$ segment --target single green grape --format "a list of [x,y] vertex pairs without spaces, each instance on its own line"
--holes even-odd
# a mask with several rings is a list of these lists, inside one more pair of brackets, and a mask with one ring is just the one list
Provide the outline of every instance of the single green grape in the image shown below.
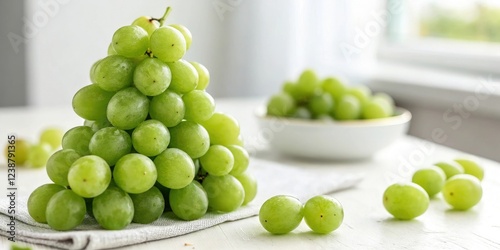
[[440,162],[433,164],[436,166],[440,168],[445,172],[446,176],[447,180],[448,179],[455,175],[464,173],[464,169],[461,165],[456,162],[452,161],[448,162]]
[[231,151],[227,148],[221,145],[212,145],[204,155],[200,157],[200,162],[204,170],[206,170],[210,175],[219,176],[225,175],[229,173],[232,169],[234,164],[234,157]]
[[472,175],[476,177],[481,181],[484,177],[484,170],[482,166],[481,166],[476,162],[472,160],[468,159],[464,159],[458,158],[460,159],[455,159],[455,162],[459,163],[463,168],[464,169],[464,173],[467,174]]
[[395,102],[394,100],[389,94],[381,92],[380,92],[373,94],[373,98],[378,98],[385,99],[385,101],[389,103],[392,107],[395,107]]
[[296,86],[294,82],[288,81],[287,81],[283,83],[282,88],[282,92],[287,93],[285,94],[293,95],[293,94],[295,90],[295,86]]
[[107,53],[108,56],[112,55],[116,55],[118,54],[114,48],[113,45],[112,41],[108,46]]
[[27,164],[31,166],[36,168],[45,166],[52,153],[52,148],[50,144],[46,143],[41,143],[39,144],[34,145],[29,149],[29,153],[27,157]]
[[169,147],[174,148],[178,148],[182,150],[188,154],[192,159],[198,158],[204,155],[208,150],[210,146],[210,139],[209,134],[206,129],[202,126],[194,122],[188,121],[183,121],[176,126],[170,128],[170,132],[171,138],[170,142]]
[[285,234],[290,232],[299,226],[304,216],[304,212],[302,203],[296,198],[291,196],[283,195],[278,195],[270,198],[263,203],[259,211],[259,220],[262,226],[268,231],[273,234]]
[[135,25],[127,25],[129,26],[124,26],[115,31],[112,38],[113,49],[120,55],[131,58],[140,56],[144,54],[148,50],[149,46],[149,36],[148,32],[139,26]]
[[196,89],[199,90],[205,90],[208,86],[210,82],[210,75],[208,69],[203,65],[197,62],[192,61],[190,62],[196,70],[198,74],[198,84],[197,82]]
[[314,232],[322,234],[326,234],[331,232],[337,229],[341,225],[343,221],[344,215],[343,207],[339,201],[332,197],[327,196],[323,195],[319,195],[313,197],[306,202],[303,209],[304,213],[304,219],[306,223]]
[[329,77],[329,78],[324,79],[321,83],[321,87],[323,91],[331,95],[333,99],[335,102],[340,100],[342,96],[346,93],[347,89],[347,88],[343,82],[336,78]]
[[370,89],[367,87],[363,85],[360,85],[352,87],[348,89],[347,88],[347,93],[356,97],[359,101],[362,107],[363,106],[368,102],[368,101],[371,97],[372,93]]
[[173,212],[178,217],[183,220],[189,221],[198,219],[205,215],[207,211],[208,207],[208,201],[207,194],[200,183],[196,181],[192,181],[190,184],[183,188],[179,189],[171,189],[169,196],[169,202]]
[[170,142],[170,133],[166,126],[158,120],[151,119],[142,122],[136,127],[132,133],[132,144],[135,150],[140,153],[147,156],[155,156],[161,153],[166,149]]
[[169,26],[174,28],[181,32],[184,38],[185,38],[186,44],[186,49],[187,51],[190,47],[192,42],[192,35],[190,31],[184,26],[180,24],[171,24]]
[[173,127],[177,125],[181,122],[185,115],[185,105],[180,95],[168,89],[161,94],[157,96],[153,97],[150,103],[149,112],[151,118],[161,121],[165,126],[169,127]]
[[40,135],[40,143],[48,143],[52,148],[54,150],[60,147],[61,147],[61,143],[63,135],[64,135],[64,131],[57,127],[51,127],[43,129]]
[[65,187],[55,184],[44,184],[33,191],[29,196],[27,204],[28,212],[32,218],[36,221],[40,223],[47,223],[46,214],[47,205],[52,196],[60,191],[65,190]]
[[480,180],[476,177],[468,174],[457,174],[448,179],[445,184],[442,190],[443,197],[447,203],[457,210],[467,210],[478,204],[482,197],[482,189]]
[[102,129],[108,127],[112,127],[113,125],[106,119],[102,119],[104,120],[100,120],[87,122],[88,123],[83,125],[88,126],[92,128],[92,131],[96,132]]
[[361,116],[362,109],[361,104],[358,98],[352,95],[348,94],[344,95],[343,95],[338,103],[335,107],[335,113],[334,111],[335,119],[342,120],[352,120],[359,119]]
[[106,91],[113,92],[123,89],[132,85],[133,79],[133,75],[135,64],[133,60],[119,55],[110,55],[100,61],[96,66],[94,73],[93,82],[99,86],[102,89]]
[[204,180],[202,184],[207,194],[209,205],[212,209],[217,211],[224,212],[229,212],[234,211],[240,207],[243,203],[245,197],[245,193],[244,189],[242,185],[236,178],[231,175],[217,176],[208,175]]
[[75,161],[81,157],[75,150],[71,149],[63,149],[56,152],[49,158],[47,162],[46,167],[47,174],[52,181],[57,184],[63,186],[69,186],[68,179],[68,173],[71,166]]
[[133,78],[135,87],[143,94],[149,96],[156,96],[164,92],[169,86],[171,82],[172,75],[170,69],[167,64],[156,58],[146,58],[139,63],[135,69]]
[[81,197],[71,190],[63,190],[56,193],[52,196],[47,204],[46,213],[47,224],[52,228],[56,230],[64,231],[70,230],[76,227],[82,223],[86,213],[86,207],[85,200]]
[[78,126],[69,130],[63,135],[62,144],[62,149],[71,149],[75,150],[78,154],[82,156],[90,154],[89,145],[91,139],[94,134],[92,128],[85,126]]
[[99,157],[94,155],[87,155],[76,160],[71,166],[68,173],[68,180],[70,188],[78,195],[87,198],[96,197],[106,190],[111,181],[111,171],[109,166],[106,161]]
[[182,99],[185,105],[185,119],[199,123],[207,120],[214,114],[215,110],[215,102],[213,97],[208,93],[202,90],[194,90],[190,92],[183,95]]
[[136,25],[142,28],[147,32],[150,37],[154,31],[158,28],[160,27],[160,26],[159,22],[155,19],[148,16],[143,16],[139,17],[132,22],[132,25]]
[[329,114],[334,106],[334,103],[332,98],[330,94],[326,93],[323,93],[312,96],[308,104],[308,108],[313,116],[317,118]]
[[188,185],[194,179],[195,169],[194,163],[190,156],[185,152],[179,149],[175,148],[168,148],[160,154],[154,159],[154,163],[156,167],[157,171],[157,180],[162,186],[173,189],[179,189],[184,187]]
[[92,84],[84,87],[77,91],[72,100],[73,109],[77,115],[85,119],[90,120],[101,120],[106,119],[106,112],[107,106],[114,93],[106,91],[102,89],[98,86],[94,84]]
[[286,93],[279,93],[279,94],[272,95],[267,104],[267,115],[273,116],[284,117],[290,116],[296,112],[297,106],[292,96]]
[[412,182],[417,184],[423,188],[427,193],[431,197],[432,197],[441,191],[443,187],[446,180],[446,175],[444,171],[440,168],[436,166],[432,166],[424,168],[418,170],[414,173],[412,178]]
[[101,194],[93,199],[92,206],[93,214],[99,225],[105,229],[110,230],[119,230],[124,228],[129,225],[132,221],[134,216],[134,204],[130,196],[126,192],[115,186],[111,186]]
[[[16,138],[14,145],[10,145],[10,144],[6,145],[5,148],[4,153],[5,159],[12,159],[15,161],[17,166],[20,166],[25,164],[28,158],[29,153],[30,149],[32,146],[28,141],[24,139],[20,139]],[[14,153],[14,148],[11,147],[13,146],[15,147],[15,151]]]
[[124,156],[120,158],[116,164],[113,170],[113,178],[116,185],[126,192],[136,194],[145,192],[151,188],[155,184],[157,177],[157,170],[152,160],[146,156],[139,154],[135,153],[131,153]]
[[396,183],[389,186],[385,191],[383,195],[383,203],[386,210],[396,218],[402,220],[409,220],[419,216],[423,214],[427,209],[429,205],[429,197],[427,193],[423,188],[418,185],[414,183]]
[[[98,64],[103,60],[101,59],[100,59],[93,63],[93,65],[92,65],[89,73],[89,77],[92,83],[96,83],[96,71],[95,73]],[[112,44],[110,44],[110,47],[112,47]],[[109,47],[108,49],[108,55],[109,53]]]
[[138,126],[141,122],[145,120],[148,114],[149,108],[149,101],[148,97],[143,94],[136,88],[131,87],[118,91],[111,99],[107,107],[107,117],[111,124],[117,128],[125,130],[132,129]]
[[199,76],[197,71],[195,67],[187,61],[181,59],[176,61],[167,63],[170,69],[172,74],[172,78],[171,83],[169,87],[170,90],[174,91],[179,94],[185,94],[195,89],[199,80]]
[[300,74],[299,78],[295,87],[295,90],[292,95],[296,101],[301,102],[303,102],[307,100],[315,94],[320,90],[319,80],[315,72],[311,69],[306,69]]
[[125,131],[114,127],[108,127],[100,130],[95,133],[92,137],[89,144],[90,152],[94,155],[98,156],[105,160],[109,166],[115,165],[118,160],[123,156],[131,152],[132,146],[132,141],[129,134]]
[[367,119],[373,119],[384,118],[392,116],[394,112],[394,108],[386,99],[378,97],[372,97],[366,101],[362,109],[362,118]]
[[183,35],[180,31],[172,27],[168,26],[164,26],[156,29],[152,34],[150,38],[150,48],[154,55],[164,62],[173,62],[178,60],[182,58],[186,52],[186,40]]
[[236,145],[228,145],[230,146],[226,146],[231,152],[234,158],[234,163],[233,167],[230,172],[230,174],[235,175],[241,174],[247,170],[249,163],[249,158],[250,158],[248,153],[242,146]]
[[248,172],[244,172],[242,173],[234,176],[242,185],[244,189],[245,195],[242,205],[243,206],[251,202],[255,197],[257,193],[258,187],[257,181],[255,177],[249,173]]
[[227,145],[231,145],[238,144],[240,132],[240,127],[236,119],[233,117],[231,115],[219,112],[215,112],[210,119],[200,123],[206,130],[208,132],[211,144]]
[[162,193],[157,187],[153,186],[147,191],[142,193],[136,194],[129,194],[129,195],[133,202],[134,208],[134,216],[132,221],[136,223],[147,224],[151,223],[157,220],[163,213],[165,206],[165,201]]

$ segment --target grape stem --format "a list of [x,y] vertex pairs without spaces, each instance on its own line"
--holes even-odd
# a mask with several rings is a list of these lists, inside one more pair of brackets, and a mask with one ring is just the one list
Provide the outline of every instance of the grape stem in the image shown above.
[[162,17],[158,19],[156,18],[151,18],[151,20],[154,20],[159,22],[160,23],[160,27],[162,27],[171,10],[171,9],[170,5],[166,10]]

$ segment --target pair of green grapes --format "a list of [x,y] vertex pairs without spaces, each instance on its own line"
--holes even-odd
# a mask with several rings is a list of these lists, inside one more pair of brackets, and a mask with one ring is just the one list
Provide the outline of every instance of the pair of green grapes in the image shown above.
[[286,195],[277,195],[264,202],[259,211],[259,219],[262,226],[268,231],[273,234],[286,234],[297,228],[303,219],[310,228],[316,233],[325,234],[329,233],[337,229],[342,223],[344,215],[343,207],[339,201],[331,197],[323,195],[319,195],[311,198],[303,205],[297,198]]
[[455,159],[454,161],[448,162],[438,162],[432,166],[419,169],[413,175],[411,183],[396,183],[388,187],[384,193],[383,198],[383,203],[386,210],[398,219],[407,220],[412,219],[421,215],[426,211],[429,205],[429,198],[434,196],[441,192],[445,201],[454,209],[459,210],[467,210],[478,204],[482,197],[482,192],[481,181],[484,175],[484,171],[482,167],[475,162],[469,159]]
[[307,69],[301,74],[296,82],[285,82],[280,93],[271,96],[267,103],[267,115],[281,117],[292,117],[301,119],[340,120],[372,119],[389,117],[394,115],[395,110],[394,101],[389,95],[382,93],[372,94],[371,90],[363,85],[348,87],[339,79],[330,77],[320,80],[313,70]]

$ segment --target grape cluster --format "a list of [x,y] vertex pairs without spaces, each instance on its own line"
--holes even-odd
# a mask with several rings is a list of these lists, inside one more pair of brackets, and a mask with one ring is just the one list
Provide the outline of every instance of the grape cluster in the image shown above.
[[271,96],[267,103],[267,115],[281,117],[290,117],[303,119],[336,120],[346,120],[367,119],[386,118],[394,115],[394,100],[388,95],[384,93],[379,93],[373,94],[369,88],[363,85],[349,87],[337,78],[330,77],[320,80],[313,70],[308,69],[303,71],[296,82],[285,82],[280,93]]
[[320,195],[312,197],[303,205],[297,198],[286,195],[278,195],[268,199],[261,207],[259,213],[259,219],[262,226],[268,231],[273,234],[286,234],[297,228],[303,219],[312,231],[322,234],[327,234],[337,229],[342,223],[344,215],[343,208],[340,202],[334,198],[328,196]]
[[74,95],[72,103],[75,113],[85,119],[84,125],[75,127],[67,131],[62,138],[62,149],[54,153],[47,161],[47,174],[54,183],[42,185],[33,192],[28,201],[28,209],[32,218],[57,230],[70,230],[79,225],[87,214],[94,217],[101,227],[114,230],[124,228],[132,222],[146,224],[157,220],[166,210],[170,210],[181,220],[195,220],[205,215],[208,209],[220,212],[233,211],[253,200],[257,191],[256,178],[247,172],[249,156],[242,143],[239,124],[232,116],[216,111],[214,99],[205,90],[209,83],[209,72],[202,64],[182,59],[192,40],[191,34],[187,28],[179,24],[163,25],[170,10],[168,7],[165,15],[159,19],[142,16],[129,25],[118,29],[114,34],[108,50],[108,56],[96,62],[92,67],[90,73],[91,84],[82,88]]
[[388,187],[384,193],[383,198],[383,203],[386,210],[398,219],[407,220],[412,219],[421,215],[426,211],[429,205],[429,198],[434,196],[441,192],[444,199],[451,207],[457,210],[468,210],[477,204],[481,200],[482,194],[481,180],[483,179],[484,173],[483,168],[474,161],[467,159],[456,159],[453,161],[436,163],[432,166],[419,169],[412,175],[412,182],[408,183],[395,183]]

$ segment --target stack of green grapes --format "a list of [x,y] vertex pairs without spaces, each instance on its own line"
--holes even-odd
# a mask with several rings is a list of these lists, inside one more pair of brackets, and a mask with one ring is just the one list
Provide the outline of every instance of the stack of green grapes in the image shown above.
[[348,86],[338,79],[331,77],[320,79],[313,70],[308,69],[303,71],[296,82],[285,82],[282,86],[282,91],[270,97],[267,104],[267,115],[281,117],[290,117],[302,119],[334,120],[348,120],[367,119],[386,118],[394,115],[395,108],[393,99],[388,95],[384,93],[379,93],[373,94],[369,88],[363,85]]
[[46,167],[48,176],[54,183],[42,185],[33,192],[28,201],[28,210],[33,219],[57,230],[70,230],[81,224],[86,214],[93,217],[102,228],[115,230],[124,228],[132,222],[145,224],[155,221],[167,210],[171,210],[180,220],[194,220],[203,217],[209,209],[218,212],[231,212],[252,201],[257,191],[256,179],[247,172],[249,156],[242,143],[239,124],[232,116],[215,111],[215,100],[205,90],[209,83],[209,72],[202,64],[182,59],[191,44],[192,38],[190,31],[182,25],[163,25],[170,10],[169,7],[162,18],[140,17],[131,24],[118,29],[114,34],[106,57],[96,62],[92,67],[90,73],[91,84],[82,88],[75,94],[72,102],[75,113],[85,119],[84,125],[75,127],[67,131],[62,138],[62,150],[55,152],[48,160]]

